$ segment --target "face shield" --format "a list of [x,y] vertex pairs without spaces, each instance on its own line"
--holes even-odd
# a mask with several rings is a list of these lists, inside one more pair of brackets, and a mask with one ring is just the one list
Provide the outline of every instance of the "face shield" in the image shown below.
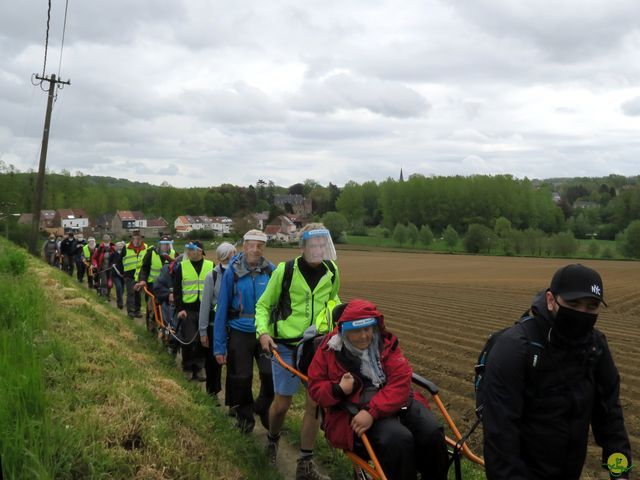
[[160,252],[165,253],[169,253],[173,247],[173,241],[169,240],[160,240],[158,243],[158,247]]
[[317,264],[327,260],[335,261],[337,257],[334,245],[331,238],[329,231],[325,229],[314,229],[303,233],[300,243],[303,250],[302,254],[305,260],[311,264]]

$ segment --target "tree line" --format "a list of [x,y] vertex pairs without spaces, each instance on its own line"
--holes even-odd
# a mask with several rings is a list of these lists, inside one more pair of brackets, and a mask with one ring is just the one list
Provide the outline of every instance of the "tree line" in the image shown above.
[[[246,187],[226,184],[204,188],[176,188],[165,182],[160,186],[109,177],[98,177],[64,171],[47,173],[45,183],[44,209],[83,208],[91,218],[118,210],[141,210],[148,217],[161,216],[171,223],[179,214],[240,217],[249,213],[268,211],[271,219],[291,209],[279,209],[273,204],[274,196],[281,194],[300,194],[312,200],[314,220],[325,220],[338,238],[342,232],[365,235],[373,228],[386,229],[389,237],[399,224],[409,229],[411,235],[426,228],[440,238],[449,227],[462,238],[479,231],[484,232],[477,237],[494,238],[486,232],[491,231],[504,246],[505,252],[517,254],[535,249],[527,239],[570,233],[577,239],[589,238],[610,239],[620,238],[634,220],[640,220],[640,190],[638,177],[611,175],[607,177],[535,180],[513,178],[509,175],[429,177],[415,174],[405,181],[390,179],[382,181],[348,182],[341,188],[331,183],[325,186],[312,179],[285,187],[276,185],[270,180],[258,179],[255,184]],[[0,161],[0,199],[13,204],[14,212],[30,212],[35,182],[35,172],[22,172]],[[486,247],[481,244],[478,248],[481,252]],[[488,242],[495,245],[495,239]]]

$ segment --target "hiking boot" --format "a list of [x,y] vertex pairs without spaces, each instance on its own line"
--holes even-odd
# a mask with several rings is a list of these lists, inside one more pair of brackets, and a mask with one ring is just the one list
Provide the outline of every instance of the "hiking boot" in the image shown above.
[[266,454],[268,461],[271,465],[275,465],[277,460],[278,445],[278,441],[274,441],[268,440],[267,446],[266,449]]
[[143,317],[142,313],[138,311],[139,312],[135,312],[134,315],[135,318],[141,318]]
[[296,475],[295,478],[297,480],[332,480],[329,476],[324,475],[319,472],[315,464],[311,458],[299,458],[297,461]]
[[204,382],[206,381],[206,376],[203,375],[200,370],[198,370],[192,372],[192,378],[191,378],[193,381]]

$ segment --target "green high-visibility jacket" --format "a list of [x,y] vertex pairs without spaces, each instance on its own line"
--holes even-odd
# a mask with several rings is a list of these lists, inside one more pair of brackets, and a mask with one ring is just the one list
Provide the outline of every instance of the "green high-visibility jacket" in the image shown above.
[[83,246],[82,250],[84,259],[90,262],[91,261],[92,253],[90,250],[89,245],[87,244]]
[[204,287],[205,279],[206,276],[215,266],[213,262],[205,259],[203,262],[202,268],[199,275],[197,273],[189,259],[185,259],[181,262],[182,280],[182,304],[195,303],[201,298]]
[[[151,251],[151,263],[147,283],[152,283],[159,275],[161,271],[163,265],[161,257],[154,247]],[[175,258],[176,254],[175,250],[171,249],[168,254],[171,258]]]
[[265,291],[256,304],[256,332],[257,336],[267,333],[275,339],[283,342],[296,343],[302,336],[304,331],[317,320],[326,318],[321,313],[326,311],[327,306],[330,301],[340,303],[338,295],[340,284],[339,271],[334,262],[335,274],[328,269],[318,283],[312,292],[298,267],[299,256],[295,261],[289,292],[291,300],[291,314],[286,318],[271,322],[271,313],[278,303],[281,295],[283,278],[286,262],[281,262],[272,274]]
[[148,248],[144,241],[141,245],[142,247],[140,251],[136,254],[130,242],[126,247],[124,255],[122,259],[124,273],[134,270],[134,278],[137,282],[138,278],[138,274],[144,257]]

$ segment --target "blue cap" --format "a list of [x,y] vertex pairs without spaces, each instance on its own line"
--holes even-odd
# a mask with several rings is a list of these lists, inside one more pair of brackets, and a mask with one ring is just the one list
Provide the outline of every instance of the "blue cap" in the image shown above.
[[359,329],[364,328],[370,326],[377,325],[378,321],[376,318],[363,318],[365,319],[360,319],[349,321],[345,321],[340,324],[341,331],[346,331]]
[[197,241],[192,241],[189,243],[185,245],[185,249],[192,250],[201,249],[204,255],[205,254],[204,250],[203,245],[201,242],[196,240]]
[[302,236],[302,240],[306,240],[310,238],[322,236],[330,236],[330,232],[326,229],[315,229],[313,230],[309,230],[304,232]]

